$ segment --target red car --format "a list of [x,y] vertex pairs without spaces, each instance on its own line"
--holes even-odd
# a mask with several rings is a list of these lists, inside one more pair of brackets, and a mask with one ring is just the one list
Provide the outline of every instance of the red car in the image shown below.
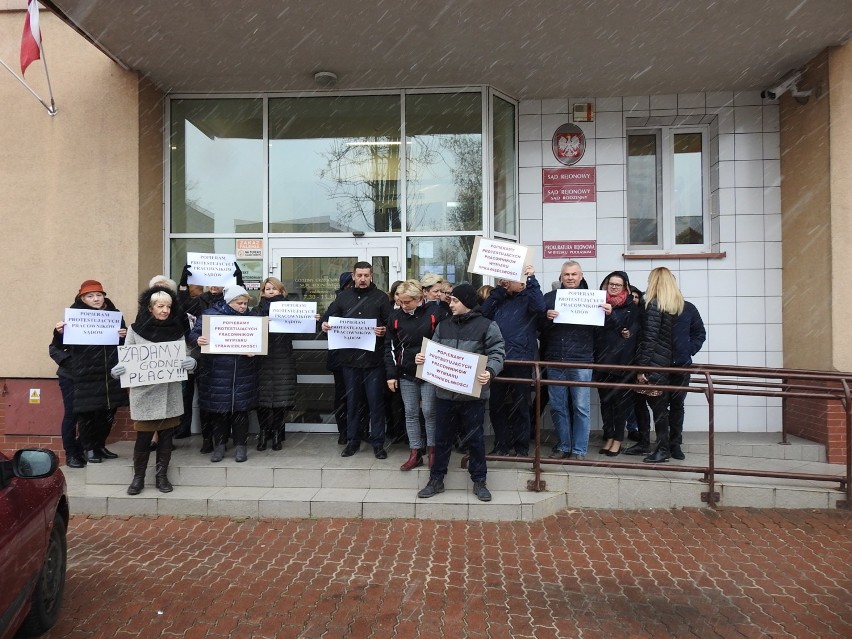
[[59,469],[59,460],[53,452],[45,449],[24,449],[16,452],[11,460],[0,451],[0,639],[9,639],[20,629],[25,636],[41,634],[53,626],[58,616],[65,582],[67,552],[66,531],[69,519],[69,510],[65,477]]

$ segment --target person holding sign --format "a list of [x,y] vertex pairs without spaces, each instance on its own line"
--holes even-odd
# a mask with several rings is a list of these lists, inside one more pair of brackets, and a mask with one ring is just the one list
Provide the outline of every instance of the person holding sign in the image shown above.
[[410,452],[408,460],[400,466],[400,470],[407,471],[422,465],[423,447],[420,418],[421,410],[425,421],[426,443],[430,468],[434,462],[435,448],[435,386],[416,378],[415,356],[419,351],[424,338],[431,338],[439,321],[443,318],[443,309],[436,303],[423,303],[423,288],[417,280],[405,280],[396,290],[399,307],[392,312],[388,326],[388,337],[386,341],[385,360],[388,387],[391,392],[400,392],[404,407],[405,424],[409,442]]
[[[595,364],[628,365],[633,362],[639,330],[641,313],[634,303],[627,274],[623,271],[613,271],[601,282],[601,290],[606,290],[606,302],[603,308],[605,315],[605,325],[595,329],[594,344]],[[598,388],[604,444],[599,453],[609,456],[616,456],[621,453],[624,437],[624,429],[633,394],[631,390],[620,388]],[[632,372],[596,370],[593,377],[596,381],[608,383],[632,383]]]
[[[532,265],[527,265],[524,270],[525,281],[519,282],[501,279],[482,305],[482,315],[496,322],[505,340],[506,359],[531,361],[535,360],[538,352],[538,324],[545,310],[545,302]],[[532,366],[504,366],[491,392],[489,409],[491,422],[495,432],[494,454],[507,456],[512,448],[517,456],[529,455],[529,441],[531,433],[530,399],[532,389],[530,385],[501,383],[500,377],[532,379]],[[503,406],[509,398],[508,410]]]
[[[249,424],[249,411],[256,409],[258,386],[256,361],[252,355],[232,354],[213,354],[205,353],[201,356],[197,379],[200,410],[205,411],[211,427],[214,447],[210,460],[214,462],[223,461],[226,450],[226,442],[232,432],[235,445],[235,462],[247,461],[247,440]],[[220,315],[236,317],[252,314],[248,308],[250,298],[246,290],[239,286],[229,286],[224,289],[223,299],[205,311],[202,315]],[[209,337],[202,334],[203,321],[196,321],[188,339],[190,346],[205,346],[209,344]]]
[[[127,395],[118,382],[110,377],[110,369],[118,362],[117,346],[91,343],[65,343],[64,334],[66,325],[64,321],[56,324],[52,343],[58,348],[66,347],[71,354],[71,374],[74,386],[73,404],[79,432],[80,444],[83,449],[86,463],[99,463],[105,459],[113,459],[119,457],[105,447],[117,409],[127,403]],[[95,280],[84,280],[70,309],[90,311],[105,311],[118,312],[113,303],[108,299],[101,283]],[[123,318],[117,331],[119,344],[127,334]]]
[[[480,501],[491,501],[491,494],[486,485],[487,471],[483,423],[486,404],[489,396],[489,382],[501,372],[505,355],[504,339],[497,324],[486,318],[477,310],[479,299],[476,291],[469,283],[455,286],[450,298],[451,317],[439,323],[431,339],[440,344],[456,349],[487,356],[486,370],[477,376],[477,382],[483,386],[479,397],[457,393],[441,388],[436,389],[436,442],[435,461],[431,468],[428,484],[418,492],[418,498],[429,498],[444,491],[443,480],[447,472],[455,434],[457,430],[461,431],[469,450],[469,473],[473,483],[473,493]],[[424,364],[425,356],[418,352],[414,362],[419,365]]]
[[346,391],[347,411],[347,434],[348,442],[340,456],[347,457],[354,455],[360,449],[359,415],[362,404],[365,400],[369,410],[370,424],[370,440],[376,459],[387,459],[387,453],[384,448],[385,428],[385,416],[384,397],[386,381],[383,359],[385,346],[384,339],[392,306],[387,294],[375,286],[372,280],[372,264],[361,261],[354,264],[352,276],[354,287],[342,289],[325,313],[328,320],[321,323],[322,330],[327,333],[333,329],[332,318],[348,318],[360,320],[375,320],[375,346],[371,351],[355,348],[340,348],[337,360],[341,367]]
[[[143,490],[153,436],[157,434],[155,481],[157,489],[164,493],[172,492],[173,488],[167,477],[168,469],[172,453],[172,438],[175,427],[179,425],[184,410],[181,380],[130,387],[130,411],[136,433],[133,457],[133,478],[127,490],[128,495],[137,495]],[[177,294],[168,287],[154,286],[141,293],[139,300],[140,310],[135,321],[128,330],[125,345],[150,345],[184,340],[188,326],[184,317],[178,312]],[[156,364],[170,364],[188,371],[196,368],[196,361],[190,356],[178,361],[157,360]],[[112,377],[117,379],[127,371],[126,366],[120,362],[110,370]]]
[[[551,458],[567,459],[571,457],[582,460],[586,458],[590,431],[590,415],[591,395],[589,386],[571,386],[547,385],[552,418],[558,441]],[[553,362],[593,363],[594,325],[561,323],[553,321],[560,315],[555,308],[557,290],[549,291],[545,296],[546,315],[541,325],[544,359]],[[579,289],[588,288],[583,277],[583,270],[578,262],[570,260],[563,264],[560,275],[560,289]],[[546,367],[547,379],[587,382],[591,381],[593,370],[582,368]]]
[[[258,376],[259,389],[257,414],[259,422],[256,450],[261,451],[267,450],[267,440],[272,439],[272,450],[280,452],[285,436],[285,427],[287,411],[295,406],[296,376],[291,333],[270,332],[267,355],[260,358]],[[278,278],[271,277],[264,280],[261,286],[261,298],[256,311],[260,316],[269,316],[271,303],[286,301],[287,292],[282,282]]]

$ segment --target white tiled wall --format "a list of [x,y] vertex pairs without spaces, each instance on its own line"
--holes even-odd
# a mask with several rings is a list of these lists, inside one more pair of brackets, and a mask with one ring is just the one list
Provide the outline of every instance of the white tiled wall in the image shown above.
[[[709,338],[694,360],[703,363],[780,367],[782,363],[781,300],[781,237],[779,120],[777,104],[762,100],[758,91],[720,92],[669,95],[525,100],[519,106],[521,243],[540,247],[542,240],[597,240],[597,258],[579,259],[590,287],[597,287],[605,275],[615,269],[626,270],[633,284],[644,290],[650,269],[664,265],[673,271],[686,298],[695,304],[704,320]],[[727,253],[723,259],[669,259],[625,260],[625,118],[667,115],[715,115],[711,130],[712,192],[711,196],[712,250]],[[597,167],[596,203],[566,204],[541,204],[541,168],[561,166],[551,153],[551,138],[556,128],[570,121],[571,107],[577,102],[594,104],[595,122],[577,124],[587,137],[586,153],[577,165]],[[780,431],[780,400],[748,397],[728,397],[717,403],[717,429],[727,431]],[[707,411],[697,405],[705,401],[698,395],[689,397],[685,428],[689,430],[707,430]],[[544,290],[557,278],[563,259],[542,259],[539,249],[536,267]]]

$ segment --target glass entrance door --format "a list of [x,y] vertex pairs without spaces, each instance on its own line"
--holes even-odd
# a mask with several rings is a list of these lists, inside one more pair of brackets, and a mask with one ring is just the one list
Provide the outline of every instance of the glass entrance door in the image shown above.
[[[387,292],[391,283],[403,276],[400,243],[398,239],[354,238],[271,238],[269,252],[270,258],[269,273],[284,283],[290,300],[317,301],[318,314],[323,314],[334,299],[342,272],[351,272],[355,262],[364,261],[373,264],[373,279],[376,286]],[[291,431],[314,432],[338,432],[333,412],[334,384],[332,373],[326,369],[327,349],[326,335],[320,329],[314,334],[293,335],[297,377],[296,405],[288,418],[287,429]]]

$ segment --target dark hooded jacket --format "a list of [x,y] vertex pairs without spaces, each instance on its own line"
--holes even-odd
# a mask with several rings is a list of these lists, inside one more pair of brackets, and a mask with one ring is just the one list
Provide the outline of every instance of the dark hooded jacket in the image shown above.
[[505,341],[505,358],[509,359],[530,361],[535,359],[538,352],[538,328],[545,309],[545,301],[539,284],[535,276],[529,276],[526,281],[526,288],[514,295],[510,295],[503,286],[496,286],[482,305],[481,311],[484,316],[496,322],[500,329]]
[[[113,345],[63,345],[63,333],[54,330],[52,350],[62,350],[70,354],[68,360],[70,364],[69,371],[74,383],[74,413],[79,414],[100,411],[112,410],[128,404],[127,390],[121,388],[120,381],[112,378],[110,374],[111,369],[118,363],[117,347]],[[70,308],[75,309],[94,310],[77,297]],[[109,298],[105,298],[103,309],[95,310],[118,311]],[[120,326],[126,328],[123,317]],[[123,338],[118,342],[123,345]]]
[[[668,313],[661,311],[656,300],[652,300],[646,307],[642,317],[642,327],[635,361],[638,366],[647,367],[671,367],[673,362],[673,335],[674,327],[677,317]],[[651,384],[667,384],[669,379],[668,373],[650,371],[652,372],[643,372]]]
[[[259,356],[258,385],[258,406],[264,408],[291,408],[295,405],[296,385],[296,372],[293,354],[292,335],[287,333],[269,332],[268,337],[268,347],[267,356]],[[261,298],[259,304],[255,309],[258,315],[268,316],[271,302],[285,302],[287,297],[281,295],[270,298]]]
[[[638,307],[633,301],[631,293],[629,279],[626,273],[622,271],[614,271],[607,276],[602,283],[601,289],[611,276],[620,277],[625,282],[626,300],[622,306],[614,307],[609,315],[605,316],[604,326],[594,328],[594,361],[598,364],[629,365],[634,359],[640,326],[641,314]],[[625,329],[629,332],[629,337],[624,337]]]
[[[217,413],[225,413],[249,411],[257,408],[258,392],[258,377],[257,372],[259,357],[251,357],[244,355],[218,354],[201,354],[196,376],[200,409]],[[203,315],[243,315],[252,313],[240,314],[226,303],[223,299],[204,311]],[[200,317],[192,329],[188,340],[189,344],[194,347],[202,333],[203,323]]]

